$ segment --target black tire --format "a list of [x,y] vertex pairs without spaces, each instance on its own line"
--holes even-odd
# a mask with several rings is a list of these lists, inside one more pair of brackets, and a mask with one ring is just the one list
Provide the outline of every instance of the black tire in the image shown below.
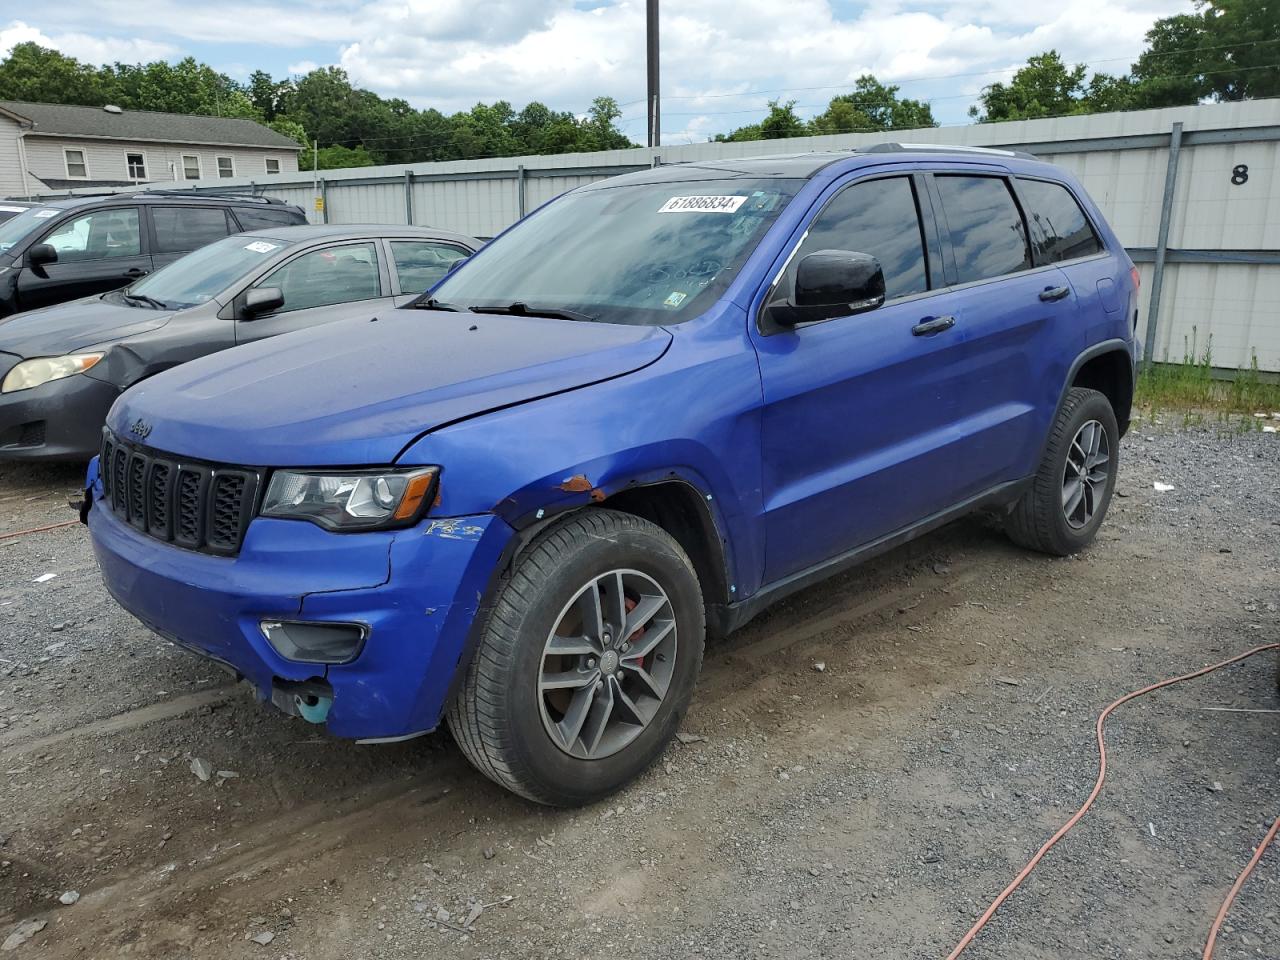
[[[447,713],[448,725],[463,754],[478,770],[503,787],[536,802],[558,807],[587,804],[613,793],[645,770],[662,752],[677,729],[693,693],[702,660],[705,626],[702,593],[692,564],[677,542],[659,526],[635,516],[606,509],[589,509],[556,524],[540,534],[516,560],[508,578],[501,585],[474,656]],[[545,646],[567,604],[598,576],[619,569],[639,571],[665,591],[675,626],[674,662],[665,695],[641,733],[615,753],[592,760],[565,753],[544,725],[544,701],[539,686]]]
[[[1067,556],[1078,552],[1092,542],[1104,518],[1115,488],[1118,467],[1119,433],[1114,411],[1106,395],[1091,389],[1072,387],[1051,428],[1048,442],[1031,485],[1005,520],[1007,533],[1015,543],[1027,548],[1057,556]],[[1063,502],[1064,482],[1068,457],[1078,433],[1089,421],[1095,421],[1103,427],[1109,455],[1105,482],[1091,488],[1093,509],[1088,519],[1077,527],[1068,521]]]

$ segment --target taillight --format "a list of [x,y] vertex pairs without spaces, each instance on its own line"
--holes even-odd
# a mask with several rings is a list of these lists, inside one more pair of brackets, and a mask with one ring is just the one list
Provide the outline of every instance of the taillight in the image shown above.
[[1140,276],[1138,268],[1136,266],[1132,266],[1130,272],[1135,291],[1140,288]]

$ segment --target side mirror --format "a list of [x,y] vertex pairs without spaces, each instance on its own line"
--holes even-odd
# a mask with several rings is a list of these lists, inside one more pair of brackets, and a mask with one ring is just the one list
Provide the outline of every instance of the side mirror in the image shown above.
[[33,268],[47,264],[58,262],[58,250],[49,243],[40,243],[32,246],[27,253],[28,262]]
[[247,318],[252,318],[278,309],[284,305],[285,299],[282,290],[277,287],[259,287],[248,290],[245,296],[243,311]]
[[885,297],[885,284],[881,265],[876,257],[859,252],[838,250],[823,250],[808,254],[798,263],[792,294],[787,301],[771,305],[770,313],[778,323],[789,326],[805,322],[855,314],[874,309],[883,304]]

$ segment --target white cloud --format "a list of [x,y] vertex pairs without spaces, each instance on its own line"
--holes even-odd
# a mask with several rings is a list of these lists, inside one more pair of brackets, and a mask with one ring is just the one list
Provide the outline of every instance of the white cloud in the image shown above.
[[[576,0],[226,0],[219,6],[192,5],[186,0],[154,0],[142,5],[106,0],[67,0],[39,15],[52,43],[80,57],[136,60],[171,55],[177,44],[225,44],[228,62],[261,63],[266,47],[306,47],[307,58],[288,64],[289,74],[305,73],[321,61],[344,66],[356,83],[382,94],[449,111],[467,108],[479,101],[509,100],[518,106],[536,98],[557,109],[583,110],[594,95],[611,95],[624,105],[627,133],[641,136],[645,85],[644,0],[600,0],[592,10]],[[1143,47],[1143,35],[1156,18],[1192,9],[1192,0],[1075,0],[1046,6],[1019,0],[882,0],[853,7],[846,0],[685,0],[664,5],[661,29],[664,127],[673,138],[700,137],[759,118],[769,98],[797,99],[801,114],[812,114],[864,72],[903,85],[903,95],[932,101],[936,117],[957,120],[982,86],[1003,78],[1031,55],[1055,47],[1070,62],[1091,62],[1091,70],[1123,72]],[[94,39],[79,31],[95,21],[148,39]],[[18,30],[41,32],[16,21],[0,37]]]
[[49,36],[22,21],[14,20],[0,30],[0,58],[7,57],[14,45],[25,42],[34,42],[89,63],[102,64],[119,61],[131,63],[166,59],[178,53],[178,48],[170,43],[140,38],[99,37],[77,32],[62,33]]
[[294,76],[306,74],[318,69],[319,65],[315,61],[309,60],[303,60],[288,65],[287,72],[290,76]]

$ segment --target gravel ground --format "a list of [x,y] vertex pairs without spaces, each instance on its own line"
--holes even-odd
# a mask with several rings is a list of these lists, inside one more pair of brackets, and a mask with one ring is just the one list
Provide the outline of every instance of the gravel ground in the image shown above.
[[[1095,771],[1092,723],[1100,708],[1125,691],[1280,638],[1280,440],[1223,423],[1186,426],[1180,417],[1138,425],[1123,444],[1120,494],[1094,548],[1064,561],[1020,552],[983,518],[965,520],[784,603],[710,650],[684,736],[646,776],[608,802],[576,812],[538,809],[508,795],[469,770],[445,734],[391,747],[355,747],[262,708],[214,668],[159,641],[109,601],[79,526],[0,541],[0,940],[28,921],[45,921],[14,957],[406,958],[944,957],[993,896],[1088,793]],[[1111,778],[1098,804],[1001,911],[965,956],[982,959],[1197,957],[1216,907],[1280,808],[1280,710],[1273,653],[1123,706],[1110,724]],[[1218,948],[1219,959],[1280,958],[1280,849],[1269,852],[1234,906]],[[75,469],[0,468],[0,533],[63,519],[80,479]],[[206,783],[192,774],[195,758],[214,771]]]

